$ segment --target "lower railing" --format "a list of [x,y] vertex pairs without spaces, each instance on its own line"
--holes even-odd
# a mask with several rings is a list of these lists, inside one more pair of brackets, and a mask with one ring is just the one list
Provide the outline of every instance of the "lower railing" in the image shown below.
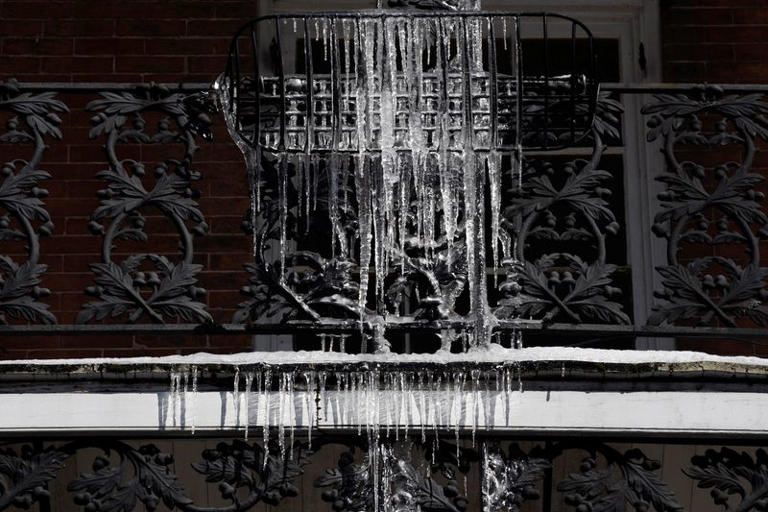
[[[761,483],[765,452],[754,444],[731,449],[718,444],[641,441],[630,444],[585,438],[528,439],[524,438],[482,437],[475,439],[443,440],[435,451],[432,437],[394,440],[380,449],[374,464],[368,447],[345,436],[317,436],[310,445],[298,432],[293,443],[282,450],[273,445],[266,454],[261,444],[228,438],[183,439],[173,438],[130,440],[96,437],[73,439],[22,438],[9,440],[0,456],[0,474],[8,480],[0,497],[0,509],[79,510],[120,510],[176,508],[185,512],[266,510],[266,504],[284,510],[425,510],[457,512],[467,510],[511,511],[594,510],[697,510],[760,510],[767,494]],[[378,482],[386,482],[379,493],[372,493],[372,473],[376,470]]]

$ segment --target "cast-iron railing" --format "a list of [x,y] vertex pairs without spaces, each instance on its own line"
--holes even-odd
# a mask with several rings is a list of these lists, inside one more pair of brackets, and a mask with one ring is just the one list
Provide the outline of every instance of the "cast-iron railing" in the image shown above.
[[[728,339],[765,337],[768,318],[766,279],[768,271],[761,262],[761,240],[768,238],[763,188],[764,176],[754,170],[756,153],[768,136],[766,86],[605,85],[598,101],[596,117],[585,143],[567,153],[530,152],[525,155],[523,188],[504,197],[503,229],[519,238],[515,256],[523,265],[510,265],[508,276],[488,276],[496,284],[494,300],[499,332],[536,332],[584,337],[691,336]],[[255,260],[242,262],[251,277],[242,276],[245,296],[233,318],[213,318],[198,282],[203,266],[193,261],[195,240],[209,229],[193,188],[203,177],[192,161],[212,123],[203,83],[180,85],[20,83],[10,80],[0,85],[0,110],[7,114],[1,147],[29,148],[29,157],[2,160],[0,239],[5,244],[23,244],[27,255],[23,261],[1,256],[0,335],[48,333],[67,334],[124,332],[141,333],[357,333],[361,326],[355,314],[342,314],[332,321],[316,322],[318,305],[345,308],[347,285],[359,273],[354,261],[337,261],[298,240],[288,261],[301,287],[290,287],[278,278],[271,249],[279,238],[268,217],[250,229],[256,245]],[[40,236],[56,236],[55,221],[45,208],[45,181],[58,179],[43,170],[47,150],[67,138],[67,127],[58,116],[68,108],[56,95],[61,92],[94,96],[86,108],[94,114],[90,138],[104,147],[104,169],[95,176],[105,184],[87,227],[102,240],[101,258],[90,265],[95,283],[84,291],[93,299],[85,302],[74,325],[60,325],[46,301],[45,266],[40,264]],[[667,253],[654,269],[628,264],[625,222],[646,222],[624,211],[624,194],[620,174],[633,175],[642,171],[620,163],[621,147],[631,143],[657,146],[663,158],[649,160],[646,183],[663,186],[650,208],[654,217],[647,223]],[[411,317],[386,326],[393,331],[432,331],[472,329],[441,309],[444,305],[432,298],[461,277],[442,275],[439,268],[419,268],[416,260],[412,270],[399,276],[390,290],[393,299],[410,293]],[[176,226],[181,251],[173,257],[149,251],[117,260],[112,248],[122,240],[148,241],[146,210],[158,211]],[[655,306],[638,321],[633,311],[630,272],[656,272]],[[124,144],[182,145],[182,156],[151,164],[120,156]],[[647,128],[644,141],[627,141],[621,121],[628,114],[642,118]],[[622,103],[638,94],[643,95],[642,112],[626,112]],[[144,121],[151,114],[162,117],[155,130]],[[265,194],[273,186],[265,175]],[[371,324],[362,326],[369,333],[377,328]]]

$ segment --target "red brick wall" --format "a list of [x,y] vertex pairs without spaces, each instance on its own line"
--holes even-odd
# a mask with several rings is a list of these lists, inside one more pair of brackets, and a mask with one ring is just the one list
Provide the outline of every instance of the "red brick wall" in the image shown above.
[[768,79],[768,3],[764,0],[661,0],[663,77],[665,81],[676,82],[745,83],[765,83]]

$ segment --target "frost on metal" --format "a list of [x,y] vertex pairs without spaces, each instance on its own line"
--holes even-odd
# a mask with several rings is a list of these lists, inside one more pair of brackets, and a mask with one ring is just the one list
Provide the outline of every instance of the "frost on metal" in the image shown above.
[[[412,321],[457,320],[459,327],[438,332],[443,351],[463,340],[465,348],[489,344],[499,321],[519,319],[521,256],[515,237],[521,227],[510,207],[510,198],[521,193],[524,149],[571,145],[588,131],[594,109],[594,82],[575,65],[570,74],[523,76],[521,34],[525,27],[547,37],[547,23],[568,26],[575,52],[577,37],[589,39],[588,31],[576,21],[552,15],[529,18],[514,14],[489,15],[458,2],[442,5],[447,11],[408,9],[263,18],[244,27],[235,39],[228,69],[215,84],[229,130],[246,157],[252,184],[252,209],[245,222],[253,233],[254,263],[247,266],[252,277],[235,320],[241,322],[340,319],[356,321],[368,332],[361,338],[362,352],[388,352],[391,342],[385,327],[400,318]],[[252,58],[240,51],[241,42],[252,45]],[[396,7],[427,7],[419,2],[397,3]],[[289,58],[294,44],[304,61]],[[519,333],[511,333],[511,344],[520,346]],[[273,47],[269,63],[262,49]]]

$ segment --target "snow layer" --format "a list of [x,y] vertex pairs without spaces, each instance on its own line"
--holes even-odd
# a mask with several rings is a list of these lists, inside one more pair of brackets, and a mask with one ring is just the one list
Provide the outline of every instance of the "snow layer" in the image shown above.
[[226,365],[236,366],[257,365],[291,365],[304,364],[311,365],[334,364],[388,364],[399,363],[406,364],[507,363],[564,361],[615,364],[645,364],[649,363],[680,364],[715,363],[761,367],[768,367],[768,358],[737,356],[721,356],[689,351],[646,351],[595,349],[566,347],[532,347],[520,349],[507,349],[493,344],[487,347],[478,348],[466,353],[406,354],[387,353],[379,354],[352,354],[312,351],[295,351],[253,352],[229,354],[198,353],[187,355],[176,355],[156,357],[53,359],[36,359],[0,361],[0,372],[4,368],[24,366],[29,367],[65,366],[72,367],[107,365],[116,366],[129,366]]

